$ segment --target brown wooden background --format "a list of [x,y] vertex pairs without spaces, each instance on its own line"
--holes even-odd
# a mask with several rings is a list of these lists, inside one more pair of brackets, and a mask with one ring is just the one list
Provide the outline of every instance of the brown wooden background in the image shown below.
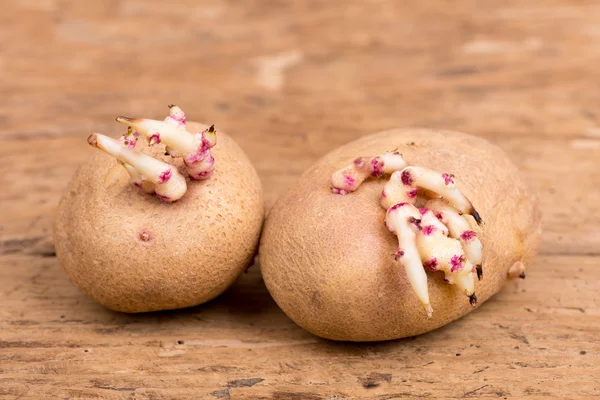
[[[0,399],[191,399],[516,398],[585,398],[600,394],[600,3],[592,1],[294,1],[145,1],[4,0],[0,2]],[[122,131],[112,119],[121,114],[162,118],[169,102],[181,105],[192,119],[213,123],[232,134],[254,162],[265,186],[267,207],[318,157],[348,140],[389,127],[417,126],[463,130],[495,141],[511,155],[540,197],[546,222],[541,253],[523,281],[509,283],[500,294],[464,319],[424,336],[385,343],[336,343],[314,337],[291,322],[270,299],[256,266],[222,297],[208,304],[187,310],[139,315],[117,314],[94,304],[69,282],[57,263],[51,242],[51,223],[57,200],[77,166],[92,153],[84,140],[92,130],[112,134]]]

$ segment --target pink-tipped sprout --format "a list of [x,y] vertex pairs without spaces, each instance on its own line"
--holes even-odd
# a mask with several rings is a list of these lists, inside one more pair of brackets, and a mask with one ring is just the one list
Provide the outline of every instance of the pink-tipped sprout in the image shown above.
[[168,106],[170,109],[169,116],[166,117],[164,122],[171,124],[177,127],[184,126],[186,125],[186,116],[182,109],[176,105],[171,104]]
[[428,208],[418,208],[421,215],[422,226],[430,229],[424,229],[424,234],[428,234],[434,231],[439,231],[442,235],[447,236],[449,235],[449,230],[447,226],[440,220],[436,216],[432,210]]
[[483,247],[481,242],[477,237],[476,233],[472,230],[467,219],[458,213],[455,208],[450,205],[443,199],[439,198],[427,200],[425,206],[433,211],[439,220],[449,228],[449,236],[460,241],[464,252],[468,260],[476,266],[477,275],[479,280],[483,279],[482,260],[482,251]]
[[[185,127],[187,122],[185,114],[181,108],[175,105],[171,104],[169,106],[169,115],[165,118],[164,122],[173,126],[177,128],[181,127]],[[170,155],[172,157],[180,157],[180,154],[176,151],[168,146],[166,146],[166,155]]]
[[417,188],[411,187],[406,187],[402,182],[402,172],[400,171],[393,172],[381,193],[380,201],[382,206],[387,209],[395,204],[404,202],[415,205],[416,203],[418,192]]
[[353,163],[337,171],[332,175],[331,182],[331,189],[334,194],[346,194],[354,191],[369,177],[379,177],[405,167],[407,165],[399,152],[386,152],[383,155],[369,158],[365,157],[356,158]]
[[120,139],[122,144],[123,145],[128,148],[132,149],[136,147],[137,142],[139,135],[139,134],[130,127],[127,128],[127,133],[123,135]]
[[[92,146],[97,148],[116,158],[125,165],[135,183],[136,179],[149,182],[153,184],[154,191],[158,197],[167,202],[173,202],[179,200],[185,193],[187,189],[187,185],[184,176],[180,174],[174,166],[154,158],[148,155],[123,146],[118,141],[98,133],[94,133],[88,137],[88,143]],[[131,175],[130,169],[136,170],[137,174]]]
[[439,271],[443,271],[445,275],[445,279],[448,283],[456,285],[462,293],[469,297],[471,305],[475,305],[476,301],[474,282],[474,276],[475,268],[465,255],[463,249],[459,240],[446,236],[444,230],[438,228],[435,224],[427,224],[437,219],[430,211],[423,215],[421,222],[421,229],[417,232],[416,241],[420,256],[424,265],[428,265],[435,264],[434,267],[429,267],[430,270]]
[[413,205],[406,203],[399,203],[389,208],[386,215],[385,222],[388,229],[398,237],[399,247],[394,257],[404,268],[412,288],[423,305],[429,318],[432,317],[433,310],[430,304],[427,281],[427,277],[418,251],[416,238],[419,227],[420,215],[418,210]]
[[211,126],[198,134],[201,140],[201,144],[197,152],[185,158],[184,159],[188,172],[193,179],[203,180],[208,178],[212,175],[214,168],[215,160],[210,149],[216,145],[216,131],[213,124]]
[[444,198],[462,214],[465,213],[471,214],[478,224],[482,224],[482,219],[469,200],[460,190],[456,185],[454,175],[444,173],[442,174],[436,171],[422,167],[410,166],[403,169],[400,173],[400,179],[406,190],[418,188],[424,189],[437,194]]
[[131,127],[146,137],[151,145],[162,143],[167,146],[167,152],[174,157],[182,157],[192,179],[205,179],[211,176],[214,169],[214,158],[210,149],[216,145],[216,131],[213,126],[198,133],[190,133],[186,128],[186,120],[185,115],[181,109],[174,105],[170,105],[170,114],[165,121],[125,117],[121,116],[116,118],[117,121]]

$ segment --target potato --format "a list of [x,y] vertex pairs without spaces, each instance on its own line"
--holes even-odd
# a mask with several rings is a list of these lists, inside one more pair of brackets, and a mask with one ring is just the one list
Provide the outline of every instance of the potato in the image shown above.
[[[528,264],[538,248],[540,236],[540,214],[536,199],[523,181],[519,171],[499,148],[483,139],[456,132],[415,129],[395,129],[365,137],[334,150],[303,174],[299,181],[277,201],[267,217],[260,246],[261,269],[267,288],[283,311],[298,324],[314,334],[328,339],[354,341],[374,341],[401,338],[428,332],[461,317],[472,310],[469,300],[456,285],[445,284],[442,272],[427,272],[425,285],[434,314],[428,318],[408,278],[399,253],[398,238],[385,226],[386,211],[379,203],[386,179],[367,179],[354,192],[343,195],[332,194],[331,182],[333,173],[350,164],[358,156],[375,156],[397,148],[408,164],[454,174],[445,176],[456,180],[456,185],[476,209],[483,222],[479,226],[471,216],[464,218],[483,245],[483,278],[474,283],[479,305],[499,291],[509,275],[524,275],[523,267]],[[350,185],[357,182],[349,177]]]
[[[214,172],[207,180],[190,181],[189,174],[182,162],[163,155],[165,147],[161,145],[142,149],[174,165],[174,174],[184,176],[188,191],[175,203],[166,202],[131,185],[126,169],[118,165],[113,157],[96,151],[87,164],[81,167],[75,175],[59,205],[55,223],[55,243],[58,258],[69,277],[88,295],[107,308],[130,313],[182,308],[197,305],[213,299],[227,289],[252,261],[256,251],[264,214],[261,184],[255,170],[244,153],[227,134],[218,131],[218,142],[212,150],[215,159]],[[189,132],[200,132],[208,127],[197,123],[187,122]]]

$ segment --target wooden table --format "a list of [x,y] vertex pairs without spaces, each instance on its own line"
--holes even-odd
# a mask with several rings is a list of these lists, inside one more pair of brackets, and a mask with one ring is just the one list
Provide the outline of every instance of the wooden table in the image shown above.
[[[588,1],[441,1],[150,1],[3,0],[0,17],[0,398],[5,399],[212,399],[497,398],[586,398],[600,395],[600,3]],[[337,343],[314,337],[291,322],[270,298],[256,266],[221,297],[205,305],[180,311],[133,315],[113,313],[92,302],[70,283],[54,256],[51,228],[55,206],[75,168],[91,154],[85,139],[92,130],[115,135],[123,130],[113,120],[121,114],[161,118],[170,102],[182,105],[192,119],[213,123],[233,135],[255,163],[265,187],[267,208],[317,157],[354,138],[390,127],[417,126],[463,130],[489,139],[506,150],[539,195],[546,220],[541,253],[524,281],[513,282],[481,308],[449,326],[419,337],[383,343]]]

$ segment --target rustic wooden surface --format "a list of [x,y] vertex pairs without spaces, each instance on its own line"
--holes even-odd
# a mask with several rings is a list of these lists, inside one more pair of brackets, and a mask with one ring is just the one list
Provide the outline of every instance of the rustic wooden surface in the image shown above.
[[[591,1],[426,1],[159,1],[2,0],[0,18],[0,399],[191,399],[500,398],[589,398],[600,395],[600,72],[600,3]],[[54,257],[50,227],[57,201],[77,165],[91,154],[84,138],[92,131],[115,134],[121,130],[112,119],[119,114],[161,117],[171,101],[184,107],[192,119],[213,123],[232,134],[257,166],[266,191],[267,207],[320,155],[356,137],[389,127],[418,126],[463,130],[490,139],[509,152],[541,199],[546,223],[541,253],[523,281],[509,283],[501,293],[467,317],[427,335],[393,342],[358,344],[329,342],[313,336],[289,321],[270,298],[256,265],[221,297],[205,305],[181,311],[132,316],[111,312],[93,303],[68,281]]]

